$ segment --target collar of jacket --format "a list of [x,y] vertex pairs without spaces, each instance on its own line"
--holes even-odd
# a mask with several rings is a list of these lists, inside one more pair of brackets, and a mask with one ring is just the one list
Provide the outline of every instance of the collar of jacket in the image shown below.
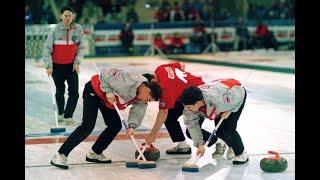
[[146,78],[143,76],[140,77],[139,75],[140,78],[137,80],[137,82],[131,90],[130,94],[132,98],[133,97],[136,98],[138,90],[138,87],[144,82],[148,82],[147,78]]

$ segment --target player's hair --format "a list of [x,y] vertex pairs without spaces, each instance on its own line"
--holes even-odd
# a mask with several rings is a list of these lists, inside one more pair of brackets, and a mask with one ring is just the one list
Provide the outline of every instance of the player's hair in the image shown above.
[[179,99],[180,102],[185,105],[193,105],[197,102],[203,99],[203,95],[202,91],[197,87],[191,86],[187,88],[186,88],[181,95]]
[[158,101],[162,94],[162,90],[159,84],[155,82],[143,82],[143,84],[149,88],[150,88],[151,92],[151,95],[155,101]]
[[73,13],[74,12],[72,8],[73,7],[67,6],[63,6],[62,8],[61,6],[60,13],[61,14],[62,14],[67,10]]
[[155,79],[155,75],[147,73],[143,74],[142,75],[149,80],[147,81],[150,82],[153,80],[151,79]]

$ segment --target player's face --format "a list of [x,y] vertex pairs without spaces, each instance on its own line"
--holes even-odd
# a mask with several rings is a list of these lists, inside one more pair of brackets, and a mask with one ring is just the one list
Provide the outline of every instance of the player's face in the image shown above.
[[73,19],[73,13],[70,11],[67,10],[62,13],[64,14],[61,14],[61,17],[63,24],[69,26],[71,23]]
[[188,111],[197,112],[199,110],[199,106],[197,106],[197,103],[193,105],[185,105],[185,107]]
[[151,89],[145,86],[142,86],[139,90],[137,97],[139,99],[142,101],[147,102],[154,101],[154,99],[151,95]]

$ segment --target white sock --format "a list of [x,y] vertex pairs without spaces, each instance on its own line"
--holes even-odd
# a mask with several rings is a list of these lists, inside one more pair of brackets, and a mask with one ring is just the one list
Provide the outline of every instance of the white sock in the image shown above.
[[182,141],[178,143],[179,148],[183,148],[190,147],[185,141]]

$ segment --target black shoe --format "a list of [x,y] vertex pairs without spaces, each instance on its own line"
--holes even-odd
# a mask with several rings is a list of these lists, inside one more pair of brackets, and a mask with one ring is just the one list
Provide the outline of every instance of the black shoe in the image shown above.
[[248,158],[244,161],[233,161],[233,164],[236,165],[244,164],[248,162],[249,160],[249,158]]

